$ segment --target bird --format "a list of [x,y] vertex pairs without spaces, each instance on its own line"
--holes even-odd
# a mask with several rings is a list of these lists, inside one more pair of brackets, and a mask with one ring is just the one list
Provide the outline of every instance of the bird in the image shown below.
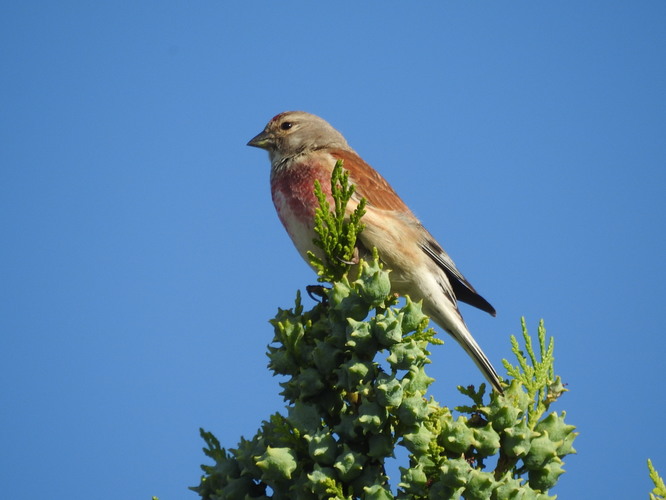
[[422,300],[422,311],[458,342],[471,358],[494,389],[501,394],[503,390],[500,379],[495,369],[468,329],[458,308],[458,301],[464,302],[495,316],[496,312],[492,305],[480,295],[458,269],[449,256],[383,177],[351,148],[342,134],[321,117],[302,111],[287,111],[274,116],[260,133],[251,139],[246,145],[267,150],[271,164],[270,181],[272,199],[279,218],[301,256],[309,263],[308,251],[316,251],[313,241],[315,237],[314,226],[315,210],[319,205],[313,189],[317,179],[332,205],[330,181],[333,168],[340,159],[356,191],[345,209],[349,215],[363,198],[367,201],[362,221],[364,228],[358,237],[357,246],[361,247],[361,254],[369,253],[376,247],[381,260],[391,273],[392,292],[408,296],[415,301]]

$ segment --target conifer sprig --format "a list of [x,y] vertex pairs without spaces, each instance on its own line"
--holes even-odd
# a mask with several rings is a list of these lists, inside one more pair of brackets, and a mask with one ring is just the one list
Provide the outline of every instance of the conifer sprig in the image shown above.
[[347,217],[346,208],[355,192],[355,186],[349,183],[349,173],[344,170],[342,160],[337,160],[331,178],[331,190],[334,206],[332,210],[320,182],[316,180],[314,186],[314,191],[320,205],[315,212],[315,236],[314,243],[322,252],[316,252],[307,251],[310,262],[317,272],[320,282],[333,282],[338,281],[347,273],[351,266],[358,263],[359,257],[356,247],[356,241],[363,228],[361,218],[365,212],[366,199],[361,198],[353,211]]

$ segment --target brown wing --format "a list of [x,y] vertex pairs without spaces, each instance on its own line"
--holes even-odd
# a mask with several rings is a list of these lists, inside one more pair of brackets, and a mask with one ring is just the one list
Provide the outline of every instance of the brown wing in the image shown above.
[[360,197],[365,198],[369,206],[382,210],[393,210],[412,214],[409,209],[383,177],[369,165],[361,159],[358,155],[351,151],[336,149],[329,152],[334,158],[342,160],[344,163],[343,168],[349,172],[351,182],[356,186],[356,190]]

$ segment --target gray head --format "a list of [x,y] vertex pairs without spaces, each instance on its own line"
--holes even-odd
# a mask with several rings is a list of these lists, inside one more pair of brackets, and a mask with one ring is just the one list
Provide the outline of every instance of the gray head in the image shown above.
[[301,111],[288,111],[280,114],[271,119],[263,131],[248,142],[249,146],[261,148],[267,150],[272,164],[276,165],[285,159],[304,153],[324,148],[337,148],[347,150],[351,150],[344,137],[327,122],[320,117]]

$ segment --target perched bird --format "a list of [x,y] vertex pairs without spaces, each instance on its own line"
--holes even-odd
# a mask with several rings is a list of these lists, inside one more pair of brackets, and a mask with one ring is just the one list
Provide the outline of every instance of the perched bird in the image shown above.
[[390,276],[394,292],[409,296],[414,300],[423,300],[423,311],[462,346],[496,390],[502,392],[499,378],[494,368],[467,328],[457,306],[458,299],[495,316],[495,309],[478,293],[458,270],[452,260],[400,198],[384,178],[362,159],[348,144],[343,135],[320,117],[301,111],[283,112],[271,119],[263,131],[249,141],[247,145],[267,150],[271,163],[270,183],[273,201],[280,219],[301,255],[308,263],[307,250],[314,251],[314,215],[318,202],[313,191],[314,180],[318,180],[332,203],[330,191],[330,179],[336,160],[343,160],[343,168],[349,172],[349,180],[357,188],[347,207],[348,212],[352,212],[362,197],[367,200],[366,212],[362,220],[365,226],[357,241],[362,254],[376,246],[381,259],[392,272]]

